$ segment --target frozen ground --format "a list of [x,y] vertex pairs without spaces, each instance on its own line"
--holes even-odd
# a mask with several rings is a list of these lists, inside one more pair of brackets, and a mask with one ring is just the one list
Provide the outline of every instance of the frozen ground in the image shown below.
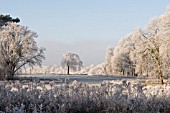
[[170,113],[170,86],[165,85],[149,86],[145,86],[139,83],[132,83],[128,81],[124,80],[118,83],[115,82],[105,81],[97,85],[90,85],[87,83],[81,83],[74,81],[70,84],[66,83],[58,84],[54,81],[49,81],[47,89],[45,81],[34,81],[26,82],[15,80],[17,81],[0,81],[0,113]]
[[137,79],[133,77],[129,77],[113,76],[105,76],[107,75],[103,76],[97,75],[93,76],[85,75],[49,75],[51,74],[47,75],[43,75],[43,74],[41,75],[18,75],[21,77],[36,77],[40,79],[43,79],[41,78],[45,79],[50,80],[48,79],[53,80],[58,80],[64,82],[65,80],[69,80],[67,81],[71,82],[75,80],[78,82],[93,84],[101,83],[103,81],[113,81],[111,82],[115,81],[116,82],[124,80],[132,81],[136,80],[134,81],[146,80],[143,78],[139,78]]

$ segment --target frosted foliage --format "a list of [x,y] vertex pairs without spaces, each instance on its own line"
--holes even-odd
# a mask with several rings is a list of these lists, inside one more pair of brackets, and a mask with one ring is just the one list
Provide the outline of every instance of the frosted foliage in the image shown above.
[[151,27],[147,28],[147,32],[145,33],[143,32],[142,34],[144,42],[145,40],[145,45],[141,50],[141,51],[145,51],[150,57],[151,55],[150,61],[152,61],[153,67],[153,68],[157,67],[156,68],[155,72],[156,71],[158,75],[158,78],[162,79],[163,75],[165,75],[165,73],[168,73],[168,69],[169,65],[170,56],[169,58],[170,51],[169,53],[170,45],[169,47],[170,41],[170,13],[166,13],[168,14],[164,14],[157,18],[151,21],[149,25]]
[[129,75],[133,76],[132,75],[134,74],[133,70],[134,72],[134,66],[133,68],[134,63],[132,59],[133,57],[132,51],[133,53],[135,49],[135,42],[133,42],[137,39],[133,37],[134,33],[131,33],[126,36],[122,37],[117,46],[115,47],[114,52],[114,56],[112,58],[112,62],[111,62],[112,64],[113,74]]
[[[170,20],[170,14],[168,9],[168,12],[159,16],[160,17],[154,17],[147,25],[145,29],[137,28],[135,31],[128,34],[120,39],[117,45],[114,49],[112,48],[107,48],[104,60],[104,62],[100,64],[96,65],[91,65],[88,67],[84,67],[80,70],[76,71],[77,67],[73,67],[74,72],[71,73],[83,74],[87,74],[91,75],[95,74],[110,75],[115,75],[136,76],[145,76],[153,78],[159,78],[163,75],[164,78],[168,78],[170,74]],[[76,65],[80,63],[81,64],[79,57],[75,58],[77,56],[73,54],[71,55],[73,56],[65,54],[63,57],[61,65],[62,67],[53,68],[53,70],[58,70],[58,72],[60,72],[65,73],[66,67],[68,64],[72,65],[76,64]]]
[[[32,67],[28,68],[24,69],[24,67],[20,72],[20,74],[48,74],[46,75],[51,74],[66,74],[66,69],[64,69],[60,66],[52,65],[48,66],[44,66],[40,67],[39,66],[31,68]],[[93,64],[87,67],[81,67],[81,70],[73,71],[71,71],[71,74],[80,74],[95,75],[106,75],[106,73],[104,69],[105,64],[103,62],[102,64],[94,65]]]
[[133,73],[130,75],[135,75],[144,76],[142,75],[156,77],[162,80],[162,76],[167,76],[169,72],[170,56],[170,12],[163,14],[162,15],[151,20],[146,27],[147,28],[143,30],[139,28],[137,29],[133,32],[121,38],[121,39],[118,44],[115,48],[114,51],[114,56],[112,57],[113,73],[117,73],[118,71],[120,74],[127,73]]
[[107,48],[105,57],[104,66],[104,70],[106,74],[110,74],[111,76],[112,72],[112,65],[111,65],[113,54],[114,49],[112,48]]
[[63,69],[67,69],[69,65],[71,71],[75,72],[73,71],[79,71],[83,65],[83,63],[80,59],[78,55],[73,53],[65,53],[64,52],[63,57],[61,61],[61,66]]
[[36,41],[35,43],[35,38],[37,38],[37,34],[36,33],[29,30],[28,29],[27,27],[21,26],[17,24],[13,23],[8,23],[8,25],[6,26],[1,27],[0,32],[0,55],[1,65],[6,69],[8,77],[13,77],[14,73],[23,66],[27,64],[28,64],[31,66],[35,65],[36,64],[41,65],[42,60],[44,57],[44,49],[42,48],[38,48]]
[[167,8],[167,12],[170,13],[170,4]]
[[0,113],[169,113],[170,109],[170,87],[165,85],[157,86],[144,86],[139,83],[133,84],[124,80],[122,83],[118,84],[110,82],[104,82],[96,86],[92,86],[88,84],[83,83],[79,83],[75,81],[71,84],[56,84],[55,81],[48,82],[46,85],[44,81],[31,82],[17,81],[10,81],[6,82],[6,81],[0,82]]
[[21,70],[21,74],[64,74],[64,71],[62,67],[61,66],[51,65],[49,66],[40,66],[42,67],[38,66],[34,67],[32,69],[32,67],[24,69]]
[[97,65],[92,67],[88,70],[86,70],[86,73],[89,75],[105,75],[106,74],[104,68],[104,64],[99,64]]

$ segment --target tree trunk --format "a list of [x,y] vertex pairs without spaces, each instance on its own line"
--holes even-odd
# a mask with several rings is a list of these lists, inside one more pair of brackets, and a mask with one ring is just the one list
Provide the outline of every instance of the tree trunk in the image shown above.
[[163,77],[163,71],[162,73],[160,62],[158,64],[158,74],[160,81],[162,85],[164,84]]
[[163,77],[164,76],[160,76],[160,80],[162,85],[164,84]]
[[69,65],[68,67],[67,73],[69,76]]
[[8,80],[12,80],[13,79],[15,74],[15,69],[14,71],[15,67],[16,66],[11,65],[13,66],[9,65],[8,64],[6,71],[6,79]]
[[123,69],[122,71],[123,75],[125,75],[125,71]]
[[158,74],[160,81],[163,86],[164,83],[163,78],[163,74],[161,70],[158,70]]
[[8,80],[12,80],[14,78],[14,74],[13,71],[9,70],[11,71],[7,70],[8,72],[7,71],[7,75],[6,79]]
[[[155,58],[155,59],[157,63],[157,69],[159,78],[162,85],[164,84],[163,77],[162,67],[161,63],[162,65],[161,61],[160,56],[157,55]],[[158,52],[159,54],[159,50],[158,48]]]

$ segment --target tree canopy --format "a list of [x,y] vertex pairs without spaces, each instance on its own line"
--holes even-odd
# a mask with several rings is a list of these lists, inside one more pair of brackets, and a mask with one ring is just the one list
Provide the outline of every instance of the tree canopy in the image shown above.
[[61,61],[61,65],[63,69],[68,69],[68,75],[69,73],[69,69],[73,71],[79,71],[83,65],[82,66],[83,62],[79,59],[81,58],[76,54],[72,53],[65,53],[64,52],[63,57]]
[[17,23],[21,21],[20,20],[17,16],[17,18],[13,18],[9,15],[2,15],[1,13],[0,18],[0,26],[7,25],[8,22],[13,22]]
[[[136,75],[136,74],[141,76],[145,75],[146,76],[155,77],[159,78],[161,83],[163,84],[164,83],[163,78],[169,75],[170,73],[170,68],[169,70],[170,62],[170,11],[168,10],[169,11],[164,14],[160,15],[160,16],[153,19],[149,22],[145,29],[138,28],[133,32],[121,38],[117,46],[115,47],[114,52],[112,56],[110,56],[111,61],[110,61],[113,74],[120,74],[127,75],[131,72],[131,75]],[[110,50],[106,52],[108,53]]]
[[35,39],[36,38],[38,37],[37,33],[32,31],[27,28],[29,27],[22,26],[12,22],[7,22],[9,23],[5,26],[2,26],[0,29],[0,60],[1,68],[3,69],[4,73],[4,78],[8,79],[12,79],[17,71],[22,67],[26,65],[27,63],[29,66],[40,65],[41,65],[43,59],[45,58],[44,53],[45,48],[40,48],[38,47],[36,42]]

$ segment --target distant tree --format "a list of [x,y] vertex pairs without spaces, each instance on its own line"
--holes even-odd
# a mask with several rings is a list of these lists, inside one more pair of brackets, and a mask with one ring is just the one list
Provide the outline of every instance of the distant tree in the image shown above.
[[0,27],[6,25],[7,25],[8,22],[13,22],[17,23],[20,22],[20,19],[18,18],[13,19],[10,15],[2,15],[1,13],[0,18]]
[[115,54],[113,57],[112,61],[113,65],[112,63],[113,67],[113,70],[115,74],[127,75],[131,74],[132,77],[134,74],[134,67],[133,62],[130,58],[128,53],[118,53],[120,54]]
[[111,75],[113,74],[111,60],[112,62],[113,52],[114,48],[107,48],[105,57],[104,66],[105,73]]
[[135,65],[135,61],[133,57],[133,54],[132,54],[135,50],[135,40],[133,40],[134,36],[134,35],[136,31],[134,32],[129,34],[121,38],[114,50],[114,56],[112,57],[112,61],[111,61],[113,69],[113,73],[115,74],[128,75],[134,76],[136,74]]
[[13,79],[13,78],[15,74],[19,69],[27,64],[30,66],[39,65],[41,65],[43,59],[45,58],[44,53],[45,48],[39,48],[35,40],[38,36],[35,32],[30,31],[27,27],[22,26],[15,23],[9,23],[5,26],[2,26],[0,32],[0,62],[1,66],[5,71],[5,78],[8,79]]
[[83,65],[82,66],[83,63],[80,59],[78,55],[73,53],[64,53],[61,63],[61,65],[63,69],[67,69],[67,74],[70,74],[70,70],[75,71],[79,71]]

